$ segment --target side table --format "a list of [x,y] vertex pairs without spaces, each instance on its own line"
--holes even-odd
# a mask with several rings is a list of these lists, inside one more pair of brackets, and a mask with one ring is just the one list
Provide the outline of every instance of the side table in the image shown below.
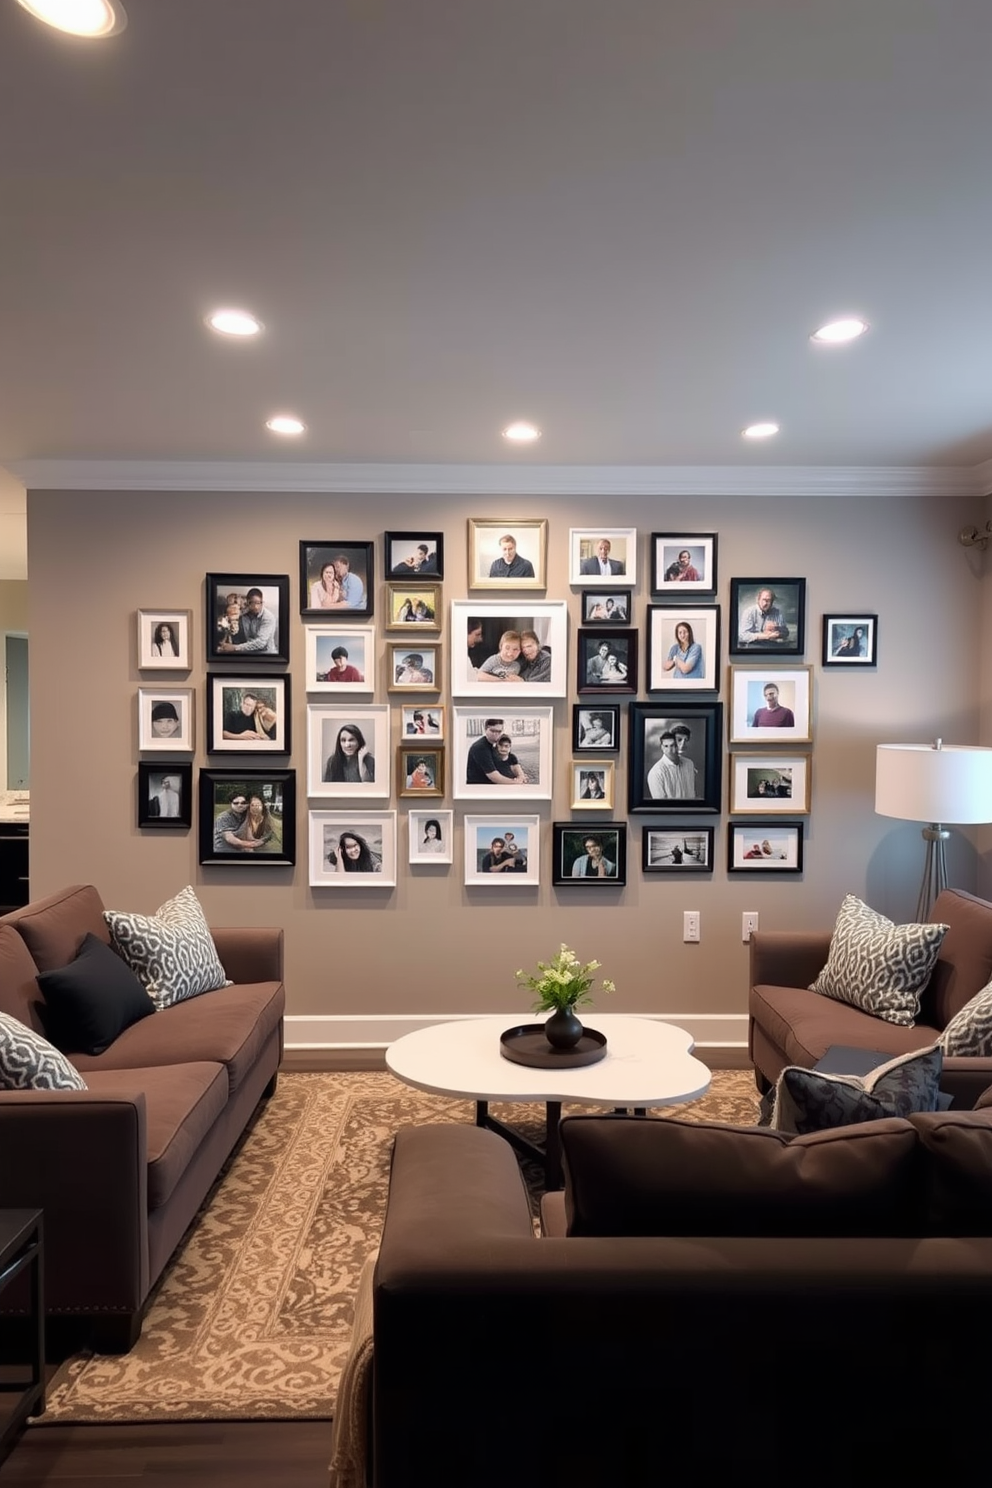
[[45,1373],[43,1271],[44,1248],[42,1211],[27,1209],[0,1209],[0,1294],[18,1277],[27,1272],[30,1284],[28,1360],[25,1367],[30,1373],[26,1380],[8,1381],[6,1367],[0,1380],[0,1396],[17,1396],[9,1410],[6,1398],[1,1406],[0,1463],[6,1457],[29,1416],[43,1412],[45,1407]]

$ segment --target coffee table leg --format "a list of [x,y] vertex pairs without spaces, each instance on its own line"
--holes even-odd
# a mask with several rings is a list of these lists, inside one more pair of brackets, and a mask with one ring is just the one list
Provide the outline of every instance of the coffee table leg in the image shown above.
[[561,1150],[560,1145],[559,1124],[561,1117],[562,1102],[547,1101],[546,1106],[545,1171],[545,1186],[548,1191],[559,1190],[562,1185]]
[[485,1128],[489,1126],[488,1108],[488,1102],[480,1100],[476,1102],[476,1121],[475,1123],[478,1127]]

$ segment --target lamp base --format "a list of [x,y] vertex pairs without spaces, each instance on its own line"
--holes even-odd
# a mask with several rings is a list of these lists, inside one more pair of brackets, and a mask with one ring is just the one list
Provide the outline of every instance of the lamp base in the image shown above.
[[945,844],[951,833],[937,822],[922,829],[922,835],[927,845],[924,873],[916,911],[916,923],[922,923],[928,920],[934,901],[941,891],[947,887],[945,852]]

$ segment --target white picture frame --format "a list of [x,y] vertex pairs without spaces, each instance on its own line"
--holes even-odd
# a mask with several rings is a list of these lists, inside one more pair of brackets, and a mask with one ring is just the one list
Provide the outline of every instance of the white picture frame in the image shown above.
[[[396,832],[396,811],[371,811],[312,810],[308,812],[309,882],[312,887],[343,888],[395,888],[397,875]],[[360,851],[368,853],[372,861],[379,863],[376,868],[347,870],[344,866],[351,857],[340,852],[340,841],[343,836],[353,847],[356,841],[362,844]]]
[[[730,666],[729,743],[767,743],[782,746],[788,743],[812,743],[812,666],[808,664],[792,667]],[[762,719],[771,712],[791,714],[793,721],[769,725],[754,719]],[[771,710],[765,688],[775,687],[777,699],[775,708]]]
[[[466,815],[464,821],[464,882],[466,886],[538,886],[540,881],[540,815],[519,813],[511,802],[507,802],[507,811],[476,815]],[[503,850],[497,855],[494,843],[497,839],[503,842]],[[498,857],[498,862],[486,864],[487,856]]]
[[[441,810],[426,807],[409,811],[408,818],[409,850],[409,862],[410,866],[453,863],[454,814],[451,809]],[[429,834],[428,827],[433,822],[438,830],[435,834]]]
[[[357,703],[353,705],[307,704],[307,795],[316,798],[389,797],[391,785],[391,751],[389,737],[389,709],[387,705]],[[359,745],[359,757],[363,746],[371,754],[373,779],[348,780],[324,778],[333,768],[331,761],[336,752],[341,729],[348,729],[357,730],[365,745]],[[361,774],[368,776],[368,755],[362,759]]]
[[[574,528],[569,530],[570,584],[601,588],[637,587],[637,528],[600,527],[595,528]],[[605,556],[612,569],[610,574],[601,573],[598,559],[600,542],[610,544]]]
[[[552,799],[553,731],[553,708],[512,707],[486,708],[477,706],[452,708],[452,794],[454,799],[491,800],[495,792],[512,800],[533,799],[548,800]],[[495,750],[498,737],[505,734],[510,737],[509,758],[495,771],[506,776],[506,783],[478,778],[483,772],[479,759],[480,751],[472,755],[473,745],[488,740],[490,758]],[[487,731],[485,724],[490,719],[502,719],[500,728]],[[524,783],[516,783],[514,772],[523,771]]]
[[[536,601],[523,598],[513,601],[452,601],[450,618],[451,654],[450,678],[452,696],[488,698],[533,698],[539,700],[566,696],[568,683],[568,607],[564,601]],[[528,630],[533,631],[541,648],[536,660],[547,677],[544,681],[503,680],[494,674],[493,680],[480,679],[480,667],[498,654],[501,635],[510,631],[520,634]],[[542,665],[550,655],[550,668]],[[475,642],[470,651],[470,641],[474,636]],[[520,664],[519,652],[515,661]]]
[[194,689],[190,687],[175,688],[143,687],[137,691],[138,750],[142,752],[192,753],[194,748]]
[[420,739],[435,742],[444,742],[447,736],[446,711],[445,704],[417,702],[402,705],[400,709],[399,722],[399,734],[402,742],[413,743]]
[[[188,609],[140,608],[136,613],[138,668],[144,670],[167,670],[188,671],[191,666],[191,639],[192,611]],[[167,627],[169,633],[160,635],[161,627]]]
[[[333,695],[374,693],[375,684],[375,630],[373,626],[309,625],[305,626],[305,645],[306,689],[308,693]],[[342,650],[347,653],[344,668],[335,660],[333,653]],[[360,681],[348,676],[349,669],[361,672]],[[334,671],[348,680],[336,680]]]
[[[208,754],[289,754],[291,750],[291,677],[287,674],[239,675],[222,673],[208,674],[206,685],[206,745]],[[234,736],[240,727],[246,732]]]
[[[648,605],[647,691],[654,693],[683,694],[697,692],[719,692],[719,669],[720,609],[716,604],[681,606]],[[679,651],[680,629],[685,627],[691,645],[685,652]],[[691,674],[680,673],[679,666],[694,663]]]

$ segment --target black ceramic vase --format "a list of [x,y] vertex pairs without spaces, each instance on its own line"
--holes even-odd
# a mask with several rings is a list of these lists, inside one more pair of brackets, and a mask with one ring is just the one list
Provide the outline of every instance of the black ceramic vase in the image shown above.
[[545,1035],[552,1048],[561,1051],[574,1049],[583,1034],[583,1027],[572,1007],[557,1009],[548,1019],[544,1026]]

